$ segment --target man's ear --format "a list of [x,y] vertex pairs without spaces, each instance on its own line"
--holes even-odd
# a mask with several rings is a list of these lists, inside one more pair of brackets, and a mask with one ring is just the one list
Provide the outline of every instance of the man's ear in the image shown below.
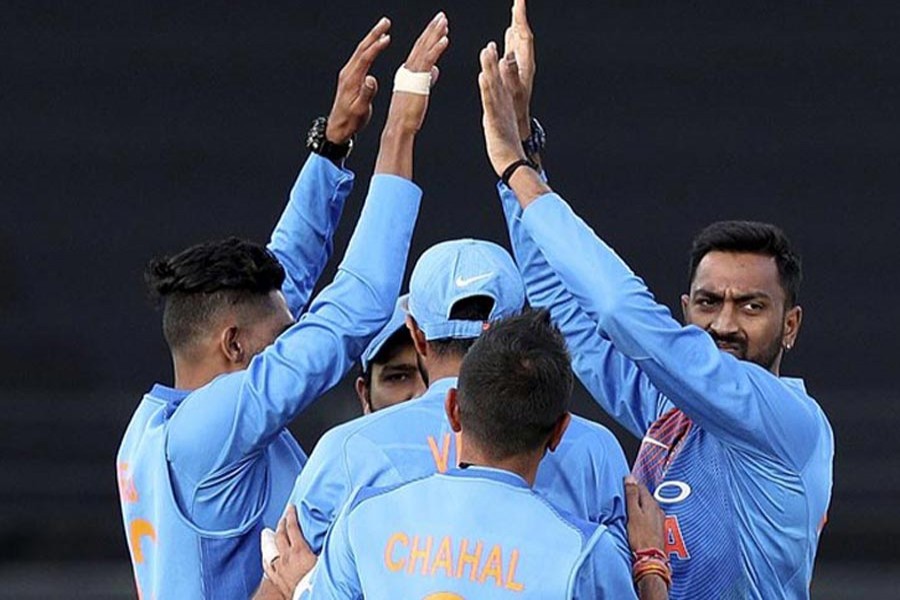
[[802,318],[803,314],[801,306],[797,305],[788,310],[785,315],[783,327],[783,346],[785,350],[791,350],[796,342],[802,322]]
[[365,380],[362,376],[358,376],[354,385],[361,407],[363,414],[370,414],[372,411],[370,403],[368,399],[368,391]]
[[690,298],[689,294],[682,294],[680,299],[683,317],[683,322],[686,324],[690,323],[688,312],[689,308]]
[[417,323],[411,315],[406,315],[405,320],[406,326],[410,333],[416,352],[423,357],[427,355],[427,343],[424,332],[419,328]]
[[459,433],[462,429],[459,416],[460,411],[458,401],[457,388],[449,388],[445,401],[445,411],[451,428],[454,433]]
[[239,328],[235,325],[231,325],[222,330],[220,337],[220,348],[227,362],[234,364],[243,364],[244,360],[244,352],[239,337]]
[[571,418],[571,414],[567,411],[557,422],[554,426],[547,444],[547,449],[552,452],[556,450],[561,441],[570,422]]

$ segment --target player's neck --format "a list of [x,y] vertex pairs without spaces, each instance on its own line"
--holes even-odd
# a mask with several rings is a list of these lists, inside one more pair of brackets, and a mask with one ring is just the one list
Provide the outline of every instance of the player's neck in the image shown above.
[[487,453],[482,451],[471,438],[467,439],[464,433],[460,446],[460,463],[476,466],[486,467],[508,471],[518,475],[526,481],[529,486],[533,487],[541,457],[528,454],[521,454],[501,459],[493,458]]
[[183,390],[194,390],[204,386],[220,375],[229,372],[219,364],[213,364],[202,362],[179,360],[176,356],[173,360],[174,368],[174,387]]
[[444,358],[435,358],[425,361],[423,365],[424,369],[427,374],[429,385],[438,380],[450,377],[458,378],[463,358],[449,357]]

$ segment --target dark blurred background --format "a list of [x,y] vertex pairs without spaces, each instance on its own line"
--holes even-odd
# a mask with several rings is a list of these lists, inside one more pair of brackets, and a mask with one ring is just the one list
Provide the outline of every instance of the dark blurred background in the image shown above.
[[[114,457],[121,434],[139,397],[154,381],[171,382],[171,369],[157,314],[147,299],[140,272],[150,257],[230,233],[265,241],[305,155],[303,140],[310,121],[331,106],[336,74],[358,40],[383,13],[394,19],[392,46],[374,67],[382,87],[372,125],[360,136],[350,164],[359,177],[336,242],[339,259],[362,202],[387,104],[391,79],[421,26],[441,7],[450,16],[452,41],[417,149],[415,179],[426,192],[411,257],[438,240],[472,235],[508,244],[481,137],[476,52],[489,39],[500,39],[509,17],[507,0],[453,2],[343,1],[60,3],[6,0],[0,13],[0,338],[0,597],[129,597],[132,586],[116,497]],[[555,186],[671,307],[685,286],[686,252],[693,234],[709,221],[725,218],[769,219],[784,226],[805,256],[804,325],[799,345],[786,361],[785,374],[802,376],[830,417],[837,437],[832,511],[820,547],[813,597],[830,598],[895,593],[900,583],[900,456],[893,437],[900,426],[894,382],[900,337],[899,216],[900,3],[590,2],[530,1],[539,62],[534,109],[550,135],[545,159]],[[293,428],[308,452],[326,427],[355,415],[358,407],[347,381],[297,420]],[[610,423],[579,390],[577,412]],[[616,428],[631,458],[637,445]]]

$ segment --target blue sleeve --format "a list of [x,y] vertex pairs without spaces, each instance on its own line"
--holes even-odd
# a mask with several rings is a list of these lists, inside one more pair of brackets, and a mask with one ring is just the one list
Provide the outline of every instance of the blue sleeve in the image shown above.
[[586,389],[604,410],[638,438],[643,437],[650,426],[664,411],[664,401],[656,389],[634,363],[598,333],[597,323],[587,316],[559,279],[522,224],[522,211],[514,192],[501,182],[498,187],[509,233],[514,256],[525,283],[529,304],[534,307],[547,308],[566,339],[572,357],[573,369]]
[[575,576],[572,596],[572,600],[619,600],[638,599],[633,583],[630,552],[622,550],[616,540],[606,532],[594,534],[600,536],[596,540],[582,563]]
[[[170,421],[168,445],[170,460],[177,462],[186,476],[195,480],[226,466],[250,460],[266,447],[284,427],[317,398],[340,381],[370,340],[390,318],[398,296],[422,191],[408,180],[389,175],[375,175],[372,181],[367,201],[334,281],[319,294],[305,315],[251,361],[247,370],[220,377],[194,394],[180,406]],[[217,454],[210,462],[202,459],[210,452]]]
[[325,541],[324,547],[317,563],[316,570],[312,578],[312,590],[308,597],[312,600],[321,599],[336,599],[357,600],[363,598],[362,587],[359,577],[349,527],[351,502],[347,504],[335,522]]
[[700,426],[726,444],[751,453],[777,458],[795,466],[803,465],[813,450],[818,433],[817,408],[813,401],[762,367],[721,352],[707,333],[694,326],[682,327],[671,315],[667,308],[657,303],[643,282],[571,209],[558,195],[550,193],[537,199],[523,213],[522,222],[550,265],[587,315],[598,324],[598,332],[612,341],[618,350],[635,362],[661,392]]
[[290,312],[297,318],[307,304],[311,294],[331,254],[333,247],[333,235],[338,224],[347,197],[352,189],[354,179],[353,172],[336,166],[332,161],[311,152],[290,192],[288,203],[272,234],[268,248],[276,257],[285,270],[286,277],[282,289]]
[[368,440],[357,436],[348,441],[344,428],[340,426],[327,432],[317,444],[295,483],[289,502],[296,506],[301,530],[312,551],[317,554],[321,552],[327,532],[340,512],[360,486],[377,484],[381,486],[399,483],[401,478],[389,461],[385,458],[381,449]]
[[599,475],[599,486],[598,513],[597,518],[591,520],[607,527],[607,531],[624,551],[628,553],[626,502],[624,488],[624,479],[630,472],[622,448],[611,432],[603,428],[604,439],[595,445],[599,448],[591,453],[596,456],[594,469]]

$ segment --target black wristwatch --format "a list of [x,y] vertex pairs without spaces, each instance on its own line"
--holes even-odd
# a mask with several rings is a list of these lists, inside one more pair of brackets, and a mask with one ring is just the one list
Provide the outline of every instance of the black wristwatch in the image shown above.
[[523,149],[528,157],[533,160],[537,156],[543,152],[546,144],[546,134],[544,129],[536,118],[531,117],[530,125],[531,131],[529,137],[522,141]]
[[306,145],[309,150],[335,162],[339,162],[347,158],[351,153],[353,146],[353,138],[349,139],[345,144],[335,144],[326,139],[327,117],[322,116],[315,119],[307,134]]

